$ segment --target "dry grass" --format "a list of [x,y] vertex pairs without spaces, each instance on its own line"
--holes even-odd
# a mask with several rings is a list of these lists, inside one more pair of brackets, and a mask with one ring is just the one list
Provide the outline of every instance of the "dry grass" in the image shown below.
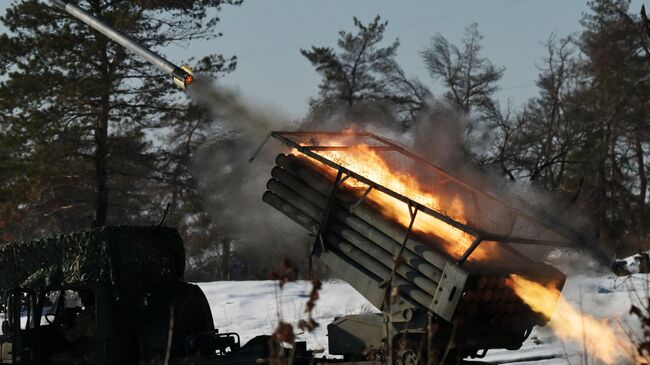
[[[295,359],[296,336],[293,325],[284,320],[282,314],[282,291],[285,284],[296,281],[297,273],[289,259],[285,258],[281,267],[271,272],[270,276],[272,280],[277,280],[278,284],[278,289],[276,292],[276,299],[277,305],[276,310],[278,321],[276,328],[269,340],[269,347],[270,351],[268,361],[270,365],[291,365]],[[313,332],[319,325],[313,317],[313,313],[319,298],[319,293],[323,283],[318,279],[312,279],[312,287],[304,311],[306,318],[299,319],[297,327],[304,332]],[[282,345],[284,342],[293,346],[288,355]]]

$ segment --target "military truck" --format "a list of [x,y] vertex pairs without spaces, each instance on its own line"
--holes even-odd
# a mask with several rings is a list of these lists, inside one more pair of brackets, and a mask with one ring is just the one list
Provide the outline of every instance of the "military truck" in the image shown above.
[[[472,261],[470,256],[484,238],[494,247],[497,241],[539,241],[525,236],[484,234],[459,258],[439,249],[441,243],[405,228],[381,215],[382,206],[375,206],[337,181],[317,169],[305,156],[279,154],[263,200],[311,232],[316,239],[312,254],[353,287],[383,313],[347,315],[328,325],[329,352],[344,359],[315,359],[302,342],[286,349],[271,336],[257,336],[242,346],[237,333],[220,333],[214,326],[208,301],[199,287],[184,281],[185,261],[183,242],[175,228],[113,226],[0,245],[0,303],[4,317],[0,339],[0,364],[262,364],[301,364],[345,362],[358,364],[457,364],[467,357],[482,357],[492,348],[518,349],[536,325],[544,325],[549,319],[526,306],[507,284],[510,275],[520,275],[561,290],[566,276],[549,265],[531,260],[504,243],[494,251],[507,260]],[[353,175],[378,189],[387,189],[358,175]],[[520,232],[529,225],[509,224]],[[410,203],[425,213],[427,207]],[[294,147],[309,152],[306,147],[296,143]]]
[[[278,155],[262,200],[307,230],[314,238],[311,254],[353,287],[383,313],[346,315],[328,325],[329,352],[351,361],[367,361],[379,358],[387,364],[456,364],[467,358],[482,358],[492,349],[518,350],[535,327],[545,325],[550,319],[530,308],[515,292],[511,284],[514,277],[523,277],[561,292],[566,276],[555,268],[525,255],[510,244],[556,247],[572,246],[572,238],[555,226],[548,224],[448,173],[391,141],[365,131],[323,132],[278,132],[269,135],[291,148],[291,153]],[[393,189],[379,179],[392,183],[396,176],[407,176],[406,183],[425,187],[436,194],[436,199],[419,198],[429,204],[424,204],[402,193],[408,185]],[[377,157],[365,165],[352,163],[356,154]],[[450,214],[455,204],[462,204],[465,217],[460,219]],[[453,230],[455,234],[446,239],[439,235]],[[412,192],[413,197],[424,197],[426,192]],[[460,232],[472,239],[462,243]],[[396,171],[380,170],[382,163]]]
[[[113,226],[0,245],[0,301],[4,318],[0,338],[0,364],[110,364],[201,363],[218,364],[225,360],[231,363],[255,363],[257,359],[270,357],[269,336],[258,336],[242,347],[237,333],[220,333],[215,329],[208,301],[199,287],[183,281],[185,259],[183,243],[176,229],[165,227]],[[278,347],[273,350],[285,351]]]

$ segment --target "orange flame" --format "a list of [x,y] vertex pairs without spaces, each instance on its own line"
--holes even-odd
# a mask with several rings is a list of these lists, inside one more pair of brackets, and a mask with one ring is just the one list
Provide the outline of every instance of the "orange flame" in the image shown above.
[[[600,320],[586,314],[582,314],[562,296],[559,290],[553,285],[545,286],[517,275],[512,275],[510,284],[517,295],[534,311],[542,314],[551,320],[548,324],[561,339],[580,343],[586,338],[586,348],[588,355],[607,364],[612,364],[621,360],[620,356],[630,356],[633,345],[622,342],[625,336],[612,328],[606,319]],[[590,339],[589,336],[596,336]]]
[[[374,149],[367,145],[362,144],[349,148],[318,151],[320,155],[368,179],[449,217],[462,224],[466,224],[464,204],[460,199],[447,198],[443,204],[441,197],[429,188],[416,177],[391,167],[388,161]],[[457,259],[470,247],[475,237],[443,221],[425,213],[418,213],[412,231],[433,239],[441,249]],[[392,220],[397,222],[404,227],[408,227],[411,219],[409,208],[407,204],[380,191],[372,190],[366,199],[372,204],[381,206],[381,211]],[[468,260],[502,259],[506,253],[487,242],[480,245],[472,254]],[[335,174],[333,169],[312,159],[306,159],[318,170],[330,176]],[[366,188],[365,183],[349,178],[344,185],[351,188]]]
[[[627,359],[633,357],[630,351],[633,347],[627,343],[622,343],[623,336],[609,326],[607,320],[601,320],[582,314],[561,296],[561,292],[553,285],[545,286],[516,275],[512,275],[509,284],[520,298],[534,311],[554,319],[548,324],[561,339],[582,343],[584,334],[597,335],[586,344],[589,355],[607,364],[613,364],[627,354]],[[463,224],[467,224],[467,217],[463,201],[454,197],[444,196],[444,200],[428,183],[391,166],[390,162],[381,154],[368,145],[360,144],[350,148],[319,150],[318,154],[368,179],[449,217]],[[414,232],[430,238],[443,250],[454,257],[460,257],[472,243],[475,237],[428,214],[419,213],[412,228]],[[365,199],[371,204],[381,207],[380,211],[394,221],[405,227],[410,224],[411,216],[407,204],[386,194],[373,189]],[[506,260],[509,253],[503,250],[494,242],[484,242],[474,252],[468,260]],[[319,171],[331,177],[337,172],[328,166],[310,158],[305,159]],[[350,177],[345,182],[345,186],[357,192],[365,190],[367,185]],[[336,146],[336,141],[332,139],[327,141],[327,145]]]

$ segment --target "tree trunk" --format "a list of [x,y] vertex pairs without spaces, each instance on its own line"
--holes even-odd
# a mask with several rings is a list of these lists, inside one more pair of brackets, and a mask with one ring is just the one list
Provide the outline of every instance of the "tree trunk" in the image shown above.
[[96,146],[95,159],[97,196],[96,197],[96,203],[95,226],[102,226],[106,224],[108,209],[108,184],[107,157],[108,153],[107,148],[109,110],[110,107],[108,94],[101,96],[100,114],[96,125],[94,137]]
[[222,263],[221,261],[222,280],[230,280],[231,266],[230,262],[231,248],[231,243],[230,239],[226,237],[222,242]]
[[[100,67],[101,78],[104,88],[100,98],[99,113],[94,132],[95,148],[96,192],[96,201],[95,226],[101,226],[106,225],[108,210],[108,170],[107,166],[108,160],[108,124],[110,113],[111,75],[113,73],[109,56],[107,40],[100,35],[98,39],[101,42]],[[90,4],[96,14],[101,18],[101,8],[98,1],[95,1]]]
[[603,239],[607,239],[609,233],[607,196],[608,174],[607,161],[608,159],[610,128],[607,121],[603,120],[600,124],[600,129],[596,135],[599,145],[597,148],[596,152],[598,156],[597,162],[596,181],[594,203],[595,212],[597,216],[598,227],[597,225],[598,235]]
[[645,211],[647,188],[647,178],[645,168],[644,149],[643,151],[641,131],[637,126],[635,133],[635,149],[638,167],[639,179],[640,182],[638,202],[639,206],[639,226],[638,228],[641,235],[644,235],[646,230],[645,223]]

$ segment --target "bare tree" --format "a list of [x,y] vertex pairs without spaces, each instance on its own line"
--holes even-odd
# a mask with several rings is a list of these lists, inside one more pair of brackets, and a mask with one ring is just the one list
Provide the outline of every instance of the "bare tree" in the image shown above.
[[567,104],[575,91],[576,65],[572,58],[575,52],[571,37],[557,41],[552,34],[545,44],[548,54],[536,85],[540,88],[540,95],[529,102],[519,117],[521,126],[517,134],[513,136],[513,145],[517,145],[519,152],[511,154],[520,168],[517,174],[531,180],[542,180],[543,184],[552,189],[558,188],[571,164],[570,157],[571,149],[578,144],[582,135],[582,127],[567,115]]
[[483,155],[477,156],[477,163],[480,165],[494,165],[498,167],[504,176],[511,180],[516,180],[515,171],[519,166],[513,161],[517,160],[517,148],[513,144],[513,140],[520,132],[523,122],[513,110],[510,102],[503,111],[498,103],[491,103],[486,106],[482,117],[493,125],[495,133],[494,142],[489,151]]
[[645,31],[647,37],[646,37],[643,47],[648,58],[650,61],[650,21],[647,16],[644,5],[642,5],[640,13],[641,20],[642,26]]
[[422,81],[415,77],[409,77],[401,67],[394,61],[386,63],[383,69],[383,81],[386,85],[387,89],[387,93],[386,97],[393,105],[394,111],[397,117],[407,129],[413,123],[421,112],[426,109],[428,104],[433,97],[432,93],[429,89]]
[[490,103],[491,98],[498,88],[498,82],[503,77],[504,68],[495,67],[487,58],[480,57],[482,35],[478,32],[478,25],[474,23],[466,28],[464,38],[462,42],[462,49],[452,44],[440,34],[435,35],[428,46],[421,52],[427,69],[433,79],[442,81],[446,89],[445,98],[462,112],[468,115],[478,109],[479,112]]

